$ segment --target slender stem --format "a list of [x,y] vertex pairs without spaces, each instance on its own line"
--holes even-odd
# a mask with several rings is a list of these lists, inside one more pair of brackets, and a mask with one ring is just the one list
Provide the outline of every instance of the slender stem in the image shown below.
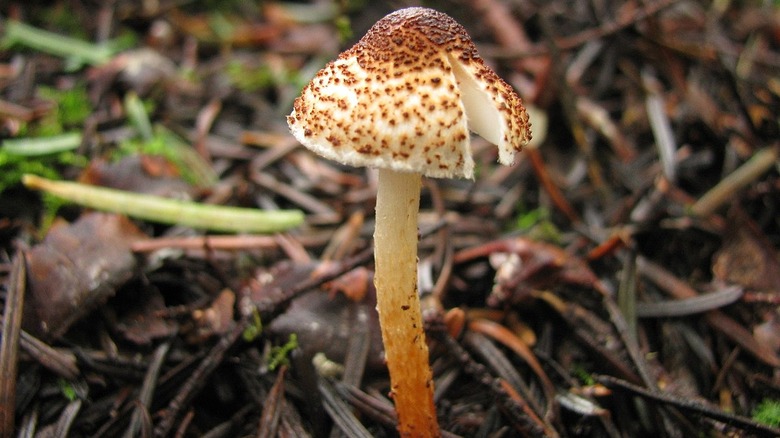
[[168,224],[176,224],[197,228],[229,232],[248,232],[267,233],[281,231],[300,225],[304,220],[304,214],[298,210],[285,210],[263,211],[254,209],[203,204],[94,186],[66,181],[55,181],[32,175],[24,175],[22,181],[25,186],[32,189],[41,190],[71,202],[87,207],[126,215],[141,219]]
[[417,222],[421,184],[421,175],[380,169],[379,174],[376,211],[375,248],[375,282],[377,293],[377,307],[391,383],[391,395],[394,400],[398,417],[398,429],[401,437],[432,437],[440,435],[433,399],[433,382],[423,328],[419,297],[417,291]]

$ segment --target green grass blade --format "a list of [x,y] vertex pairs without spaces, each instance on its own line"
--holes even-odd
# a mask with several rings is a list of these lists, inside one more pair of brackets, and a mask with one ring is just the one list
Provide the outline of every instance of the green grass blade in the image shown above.
[[18,139],[8,139],[3,141],[0,147],[4,151],[10,154],[22,156],[36,156],[47,155],[76,149],[81,143],[82,137],[80,133],[68,133],[59,135],[47,137],[22,138]]
[[107,46],[90,43],[86,41],[50,32],[13,20],[7,20],[6,25],[6,32],[3,38],[3,46],[17,44],[65,58],[74,58],[91,65],[97,65],[102,64],[110,60],[113,53],[112,49]]
[[200,204],[192,202],[141,194],[65,181],[55,181],[28,174],[23,176],[22,182],[29,188],[43,191],[73,203],[99,210],[123,214],[136,218],[166,224],[176,224],[196,228],[224,232],[269,233],[286,230],[302,224],[304,219],[303,211],[297,210],[264,211],[246,208]]

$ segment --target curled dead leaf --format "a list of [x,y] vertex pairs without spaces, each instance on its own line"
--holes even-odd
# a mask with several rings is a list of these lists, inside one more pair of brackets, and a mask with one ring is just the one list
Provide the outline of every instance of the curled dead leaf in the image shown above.
[[130,248],[133,242],[148,237],[124,216],[100,213],[90,213],[84,215],[71,225],[61,221],[55,224],[41,243],[33,247],[27,254],[28,276],[29,285],[25,307],[23,327],[29,332],[46,339],[55,339],[64,334],[71,325],[98,307],[115,294],[117,288],[131,278],[138,264]]

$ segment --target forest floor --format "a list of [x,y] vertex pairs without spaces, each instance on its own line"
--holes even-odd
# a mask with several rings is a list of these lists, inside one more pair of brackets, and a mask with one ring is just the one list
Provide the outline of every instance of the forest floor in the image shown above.
[[[10,2],[0,7],[0,293],[3,313],[0,353],[0,437],[65,436],[292,437],[397,436],[375,307],[372,240],[377,173],[348,167],[315,156],[291,137],[285,119],[302,88],[324,64],[355,43],[381,17],[412,2],[92,1]],[[487,63],[518,92],[529,111],[534,138],[509,168],[496,163],[497,149],[476,136],[472,140],[477,176],[472,180],[424,179],[419,226],[419,285],[435,384],[435,404],[443,436],[476,437],[551,436],[780,436],[780,9],[778,1],[631,0],[551,1],[458,0],[425,2],[464,25]],[[268,225],[248,232],[209,215],[219,206],[246,207],[255,215],[244,221]],[[149,216],[151,195],[205,203],[165,217]],[[95,186],[117,189],[139,196],[96,200],[88,189],[79,204],[62,200]]]

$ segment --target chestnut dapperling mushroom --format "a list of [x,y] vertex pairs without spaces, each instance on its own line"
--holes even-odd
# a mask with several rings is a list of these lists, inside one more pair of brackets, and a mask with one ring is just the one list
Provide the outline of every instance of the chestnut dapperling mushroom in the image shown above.
[[464,28],[447,15],[428,8],[412,7],[394,12],[377,22],[358,43],[321,69],[295,101],[293,110],[287,119],[291,132],[300,143],[317,154],[346,165],[379,168],[374,241],[377,303],[393,398],[398,416],[398,429],[401,436],[436,436],[440,435],[433,400],[433,384],[417,289],[417,221],[422,177],[474,179],[474,162],[470,145],[470,130],[498,147],[498,162],[511,166],[515,154],[531,139],[530,124],[521,100],[509,85],[484,63]]

